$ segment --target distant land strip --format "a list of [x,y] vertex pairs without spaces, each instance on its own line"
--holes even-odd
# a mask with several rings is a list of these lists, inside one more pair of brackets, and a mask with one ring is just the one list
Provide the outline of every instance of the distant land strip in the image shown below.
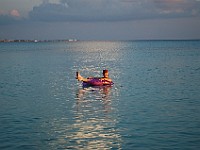
[[2,43],[17,42],[36,42],[34,43],[41,42],[75,42],[79,40],[76,39],[69,39],[55,40],[23,40],[25,39],[20,40],[16,39],[17,40],[5,39],[0,39],[1,44]]

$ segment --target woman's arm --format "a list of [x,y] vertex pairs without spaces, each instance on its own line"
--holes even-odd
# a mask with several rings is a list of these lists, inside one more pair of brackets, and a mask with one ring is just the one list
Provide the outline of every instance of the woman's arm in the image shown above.
[[106,78],[102,77],[101,80],[106,80],[104,81],[112,82],[112,79],[108,78]]

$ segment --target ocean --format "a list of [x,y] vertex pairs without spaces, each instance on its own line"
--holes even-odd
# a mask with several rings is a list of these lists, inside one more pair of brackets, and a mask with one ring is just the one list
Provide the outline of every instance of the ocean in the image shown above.
[[[127,150],[159,150],[163,149],[168,150],[174,149],[179,150],[199,150],[200,144],[200,41],[79,41],[75,42],[48,42],[26,43],[0,43],[0,149],[5,150],[27,150],[50,149],[48,150],[63,149],[108,149],[116,150],[120,149]],[[86,77],[93,76],[102,76],[102,69],[108,69],[110,77],[115,84],[111,87],[83,87],[81,82],[75,79],[76,71],[80,72],[82,76]]]

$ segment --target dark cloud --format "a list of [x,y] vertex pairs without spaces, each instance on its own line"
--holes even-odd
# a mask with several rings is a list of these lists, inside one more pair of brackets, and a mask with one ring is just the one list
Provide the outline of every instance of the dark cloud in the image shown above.
[[7,25],[8,24],[17,23],[21,21],[18,17],[13,16],[9,15],[0,15],[0,25]]
[[195,0],[100,0],[60,0],[59,3],[51,3],[46,0],[43,4],[34,7],[32,11],[29,14],[31,20],[48,21],[118,21],[140,19],[156,18],[175,17],[195,16],[199,15],[200,11],[200,2]]
[[[140,19],[165,18],[188,17],[196,16],[200,16],[200,1],[194,0],[58,0],[57,3],[53,3],[48,0],[43,0],[43,3],[39,5],[34,7],[29,13],[29,18],[25,21],[32,21],[32,20],[48,22],[79,22],[112,21],[126,21]],[[12,12],[6,14],[0,12],[0,24],[6,24],[18,22],[22,20],[24,21],[24,18],[22,18],[17,10],[12,10]]]
[[[83,22],[120,21],[126,21],[140,19],[165,18],[188,17],[196,16],[200,16],[200,1],[194,0],[58,0],[57,3],[52,3],[48,0],[44,0],[42,4],[34,7],[29,13],[29,18],[24,21],[30,21],[37,20],[35,21],[54,22]],[[0,24],[7,24],[19,22],[25,20],[22,18],[17,10],[12,10],[12,12],[5,14],[0,13]]]
[[90,1],[92,0],[81,0],[83,1],[75,0],[70,1],[68,0],[63,0],[59,2],[61,3],[60,4],[46,3],[46,2],[39,6],[33,8],[33,9],[30,13],[30,18],[34,20],[47,21],[113,21],[117,20],[126,19],[131,15],[130,8],[126,9],[125,8],[130,6],[120,6],[120,2],[117,3],[112,0],[108,1],[104,0],[101,1],[97,0]]

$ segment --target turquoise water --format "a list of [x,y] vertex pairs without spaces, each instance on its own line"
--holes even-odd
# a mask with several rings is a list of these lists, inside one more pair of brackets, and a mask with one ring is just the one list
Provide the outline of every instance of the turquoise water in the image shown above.
[[[37,43],[0,43],[0,149],[18,149],[22,150],[33,149],[106,149],[130,149],[140,150],[170,149],[191,150],[200,149],[200,41],[126,41],[107,42],[99,41],[83,42]],[[113,87],[83,88],[80,82],[76,81],[75,76],[76,70],[80,71],[83,76],[101,76],[102,70],[106,68],[110,71],[110,76],[115,83]]]

